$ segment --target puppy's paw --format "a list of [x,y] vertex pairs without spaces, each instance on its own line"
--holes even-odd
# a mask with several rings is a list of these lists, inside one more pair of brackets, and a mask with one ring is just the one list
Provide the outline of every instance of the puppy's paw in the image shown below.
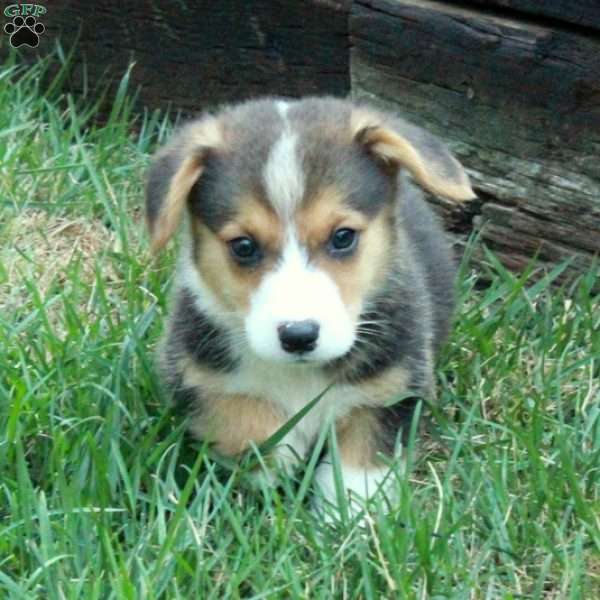
[[366,468],[358,468],[341,465],[340,469],[343,497],[339,497],[335,471],[330,458],[326,457],[317,469],[315,476],[315,486],[317,490],[313,503],[314,510],[327,522],[333,522],[340,521],[345,511],[351,519],[359,518],[363,520],[366,513],[368,501],[374,499],[380,501],[384,507],[394,504],[397,500],[397,494],[395,482],[395,472],[386,466]]
[[249,481],[253,487],[259,488],[264,487],[273,487],[277,485],[281,477],[292,476],[303,459],[303,455],[298,453],[294,448],[286,444],[280,444],[267,456],[256,455],[260,463],[249,474]]

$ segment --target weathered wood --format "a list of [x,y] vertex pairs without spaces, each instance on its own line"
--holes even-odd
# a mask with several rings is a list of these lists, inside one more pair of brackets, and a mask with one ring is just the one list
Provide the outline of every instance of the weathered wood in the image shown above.
[[[536,255],[549,266],[567,256],[573,256],[572,272],[584,267],[600,249],[600,2],[557,0],[254,0],[138,2],[55,0],[41,20],[47,28],[36,51],[25,47],[20,54],[25,61],[48,54],[58,37],[66,47],[79,38],[71,86],[75,92],[107,75],[118,80],[133,59],[132,87],[141,86],[138,105],[194,113],[211,106],[260,95],[348,94],[352,83],[353,94],[397,111],[445,139],[470,171],[479,195],[478,201],[462,206],[432,198],[452,231],[464,237],[474,226],[508,266],[520,268]],[[0,39],[0,59],[7,53],[7,37]]]
[[485,8],[493,8],[507,9],[525,14],[553,19],[584,28],[600,30],[600,2],[596,0],[461,0],[457,2],[449,0],[450,4],[473,4]]
[[[66,49],[79,38],[71,87],[76,91],[83,88],[83,63],[87,64],[87,82],[94,86],[105,75],[118,79],[124,74],[131,60],[136,61],[131,76],[132,88],[140,86],[139,105],[154,108],[172,107],[189,114],[222,103],[268,94],[296,96],[323,93],[346,95],[349,91],[349,73],[347,45],[347,16],[350,0],[256,0],[249,2],[234,0],[184,0],[124,2],[116,0],[98,0],[91,2],[56,0],[48,5],[48,11],[41,19],[47,28],[36,51],[23,47],[21,54],[27,61],[48,53],[59,37]],[[5,43],[0,55],[8,50]]]
[[351,57],[351,78],[354,95],[396,110],[444,138],[468,168],[480,197],[477,205],[445,212],[450,227],[459,233],[467,230],[471,220],[476,227],[487,221],[480,235],[515,267],[524,265],[536,254],[549,265],[567,256],[573,256],[575,267],[585,267],[600,250],[600,39],[567,30],[516,21],[471,9],[425,0],[356,0],[350,15]]

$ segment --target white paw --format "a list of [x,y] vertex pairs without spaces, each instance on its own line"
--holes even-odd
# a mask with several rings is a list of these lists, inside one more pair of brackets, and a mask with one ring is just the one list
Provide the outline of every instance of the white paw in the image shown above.
[[259,488],[263,486],[272,487],[276,485],[282,475],[291,476],[297,467],[305,457],[289,444],[282,443],[275,448],[271,453],[265,456],[259,455],[256,449],[259,465],[250,473],[250,481],[255,487]]
[[340,465],[340,472],[343,483],[343,498],[339,498],[336,482],[335,472],[331,459],[327,455],[318,467],[315,474],[315,484],[318,489],[314,502],[315,508],[327,522],[339,520],[343,510],[342,502],[347,507],[348,515],[352,518],[364,513],[367,507],[367,501],[375,497],[382,502],[383,508],[397,501],[397,484],[395,472],[386,466],[366,469],[349,467],[344,465]]

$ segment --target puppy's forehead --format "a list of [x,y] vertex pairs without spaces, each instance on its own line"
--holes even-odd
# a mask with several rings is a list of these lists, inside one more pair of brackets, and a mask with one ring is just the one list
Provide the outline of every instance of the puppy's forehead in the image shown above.
[[304,100],[284,99],[267,99],[252,101],[233,107],[223,113],[223,128],[232,143],[238,142],[242,146],[250,145],[254,150],[261,150],[264,154],[283,133],[291,131],[301,136],[325,139],[332,136],[339,137],[343,132],[345,140],[350,141],[350,131],[351,105],[344,101],[331,98],[309,98]]
[[[347,103],[333,99],[314,98],[301,100],[274,99],[250,102],[237,107],[223,117],[223,124],[237,175],[247,184],[251,181],[254,188],[259,189],[269,197],[265,198],[277,208],[284,204],[284,199],[277,197],[279,192],[293,196],[290,189],[295,183],[300,189],[303,181],[310,187],[319,177],[327,174],[338,162],[340,149],[351,147],[350,123],[351,109]],[[304,193],[313,191],[307,188]]]
[[280,134],[282,127],[281,117],[274,108],[273,102],[264,100],[243,104],[223,111],[218,117],[224,137],[224,147],[208,153],[204,171],[191,194],[191,211],[213,231],[217,231],[239,214],[241,206],[250,196],[263,203],[265,195],[261,174],[271,148]]
[[289,109],[287,114],[290,121],[292,130],[298,131],[298,150],[301,160],[304,189],[302,201],[306,205],[330,195],[322,192],[334,190],[340,204],[359,211],[370,217],[377,213],[382,206],[393,195],[394,185],[392,179],[382,173],[360,145],[355,142],[352,126],[352,105],[345,101],[332,98],[315,98],[300,101]]
[[195,203],[199,214],[211,228],[217,228],[239,213],[240,203],[250,195],[276,213],[282,221],[288,221],[304,205],[320,197],[322,188],[337,188],[350,206],[367,213],[376,211],[380,206],[372,198],[384,198],[389,192],[387,184],[369,161],[352,143],[351,126],[351,104],[340,100],[318,98],[301,100],[265,100],[249,102],[224,112],[220,117],[226,141],[226,151],[215,155],[207,161],[207,167],[197,187]]

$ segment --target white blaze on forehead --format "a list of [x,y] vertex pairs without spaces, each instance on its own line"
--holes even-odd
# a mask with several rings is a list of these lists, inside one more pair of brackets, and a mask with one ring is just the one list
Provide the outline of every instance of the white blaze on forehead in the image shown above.
[[349,350],[355,339],[354,321],[340,295],[337,285],[327,273],[309,264],[307,254],[290,231],[288,236],[280,264],[275,270],[267,274],[252,297],[250,311],[246,319],[245,327],[249,343],[254,352],[265,360],[288,361],[295,358],[282,349],[278,333],[278,327],[285,322],[311,320],[319,324],[319,335],[315,349],[305,356],[311,360],[324,362],[341,356]]
[[284,216],[289,216],[300,202],[304,194],[305,180],[301,164],[301,158],[298,145],[298,135],[293,130],[287,117],[288,103],[281,101],[277,101],[276,106],[284,124],[281,134],[270,150],[263,172],[263,179],[268,199],[277,212]]

